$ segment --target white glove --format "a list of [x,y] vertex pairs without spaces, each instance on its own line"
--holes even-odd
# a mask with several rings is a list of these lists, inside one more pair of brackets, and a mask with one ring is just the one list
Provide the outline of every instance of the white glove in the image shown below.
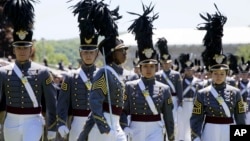
[[108,135],[112,136],[116,138],[118,134],[116,131],[111,129],[112,130],[110,130]]
[[65,138],[69,132],[69,130],[64,124],[62,127],[61,125],[58,129],[58,131],[62,138]]
[[128,127],[125,127],[124,130],[125,134],[129,136],[132,136],[133,134],[133,130]]
[[178,106],[177,110],[178,112],[182,112],[183,109],[182,106]]
[[198,137],[197,137],[192,141],[200,141],[202,140]]
[[51,140],[56,138],[56,132],[52,131],[48,131],[47,136],[48,140]]

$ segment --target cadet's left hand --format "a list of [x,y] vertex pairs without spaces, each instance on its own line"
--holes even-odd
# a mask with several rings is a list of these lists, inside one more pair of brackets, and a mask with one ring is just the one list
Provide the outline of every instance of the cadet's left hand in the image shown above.
[[48,140],[51,140],[56,138],[56,132],[52,131],[48,131],[47,136]]

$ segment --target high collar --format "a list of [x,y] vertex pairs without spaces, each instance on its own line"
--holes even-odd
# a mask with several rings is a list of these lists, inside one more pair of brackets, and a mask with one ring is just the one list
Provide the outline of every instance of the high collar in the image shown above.
[[120,75],[124,74],[123,73],[123,68],[121,66],[114,63],[111,63],[110,66],[111,67]]
[[144,83],[146,85],[151,85],[155,84],[155,77],[149,78],[141,77],[141,79]]
[[224,82],[221,84],[215,84],[213,83],[212,85],[215,89],[220,90],[226,88],[226,83]]
[[86,72],[92,72],[96,70],[96,66],[94,65],[90,65],[88,66],[83,64],[81,67],[82,70]]
[[171,70],[170,69],[168,70],[164,70],[164,73],[168,75],[169,75]]
[[21,62],[15,61],[15,63],[19,68],[19,69],[23,70],[27,69],[31,67],[31,61],[28,61],[20,63]]

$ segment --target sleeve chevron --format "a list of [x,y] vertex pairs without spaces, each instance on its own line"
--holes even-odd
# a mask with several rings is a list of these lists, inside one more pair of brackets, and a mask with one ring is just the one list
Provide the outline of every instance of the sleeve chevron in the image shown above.
[[98,89],[102,89],[101,90],[105,96],[107,93],[107,87],[105,78],[104,73],[98,80],[93,83],[92,90]]

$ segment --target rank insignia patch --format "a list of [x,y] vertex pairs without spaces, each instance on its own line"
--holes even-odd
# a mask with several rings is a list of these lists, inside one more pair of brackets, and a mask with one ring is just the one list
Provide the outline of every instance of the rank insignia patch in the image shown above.
[[194,103],[193,112],[191,113],[196,114],[201,114],[202,107],[200,102],[196,99]]
[[102,89],[101,90],[105,96],[107,93],[107,87],[105,77],[103,74],[98,80],[93,83],[92,90],[98,89]]
[[68,89],[68,84],[64,82],[62,82],[61,87],[62,90],[67,91]]
[[243,100],[242,99],[238,102],[237,106],[238,104],[239,113],[244,113],[245,112],[245,108]]
[[46,85],[50,85],[48,84],[52,83],[52,77],[50,75],[46,80]]

